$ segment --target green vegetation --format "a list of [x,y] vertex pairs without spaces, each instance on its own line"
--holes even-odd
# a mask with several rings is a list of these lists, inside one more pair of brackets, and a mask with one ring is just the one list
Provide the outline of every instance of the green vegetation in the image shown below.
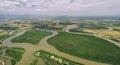
[[37,55],[37,56],[41,58],[45,61],[46,65],[83,65],[85,64],[78,63],[67,59],[54,54],[48,52],[43,50],[39,50],[35,52],[35,54],[36,56],[36,53],[40,53],[40,55]]
[[1,35],[0,38],[0,42],[2,42],[5,38],[9,37],[9,35]]
[[0,47],[0,55],[2,55],[2,47]]
[[65,52],[75,56],[82,57],[90,60],[94,60],[95,61],[108,63],[118,65],[120,64],[120,48],[111,43],[107,41],[93,36],[80,34],[74,34],[63,32],[58,32],[60,33],[56,36],[48,40],[49,44],[53,45],[54,46],[59,50],[63,52]]
[[11,62],[12,65],[15,65],[16,64],[16,60],[12,59]]
[[38,60],[36,59],[34,59],[30,65],[36,65]]
[[30,31],[24,32],[26,33],[22,35],[18,37],[17,37],[11,41],[16,43],[18,42],[23,43],[25,43],[38,44],[40,40],[41,39],[46,36],[51,34],[51,32],[42,31],[34,30],[28,30]]
[[8,48],[5,46],[0,46],[0,55],[2,55],[2,50]]
[[113,28],[114,31],[116,31],[120,32],[120,29],[116,28]]
[[22,48],[10,47],[12,48],[8,48],[6,51],[6,54],[14,59],[14,61],[19,61],[22,57],[23,53],[24,55],[25,50]]
[[83,29],[79,28],[74,28],[76,29],[70,29],[71,32],[83,32]]
[[61,65],[61,64],[51,59],[47,58],[46,57],[47,60],[46,65]]
[[63,25],[70,25],[74,24],[69,21],[65,21],[67,22],[61,22],[58,24]]
[[107,26],[101,23],[97,24],[92,24],[91,30],[92,29],[107,29]]
[[2,35],[1,37],[0,35],[0,40],[8,36],[6,35]]
[[49,28],[53,30],[57,30],[61,31],[62,30],[62,26],[61,28],[59,27],[51,27]]
[[113,38],[109,38],[112,40],[116,42],[120,42],[120,40]]
[[84,28],[93,29],[107,29],[108,27],[106,24],[102,23],[92,23],[88,22],[90,23],[83,23],[79,24],[80,28]]
[[75,32],[85,33],[89,33],[88,32],[84,32],[84,29],[80,28],[74,28],[76,29],[71,29],[68,31]]

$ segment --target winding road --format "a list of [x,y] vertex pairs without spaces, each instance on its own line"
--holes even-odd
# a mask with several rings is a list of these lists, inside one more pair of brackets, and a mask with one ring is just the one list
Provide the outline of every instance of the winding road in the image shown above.
[[114,41],[103,37],[98,36],[93,34],[85,33],[73,32],[68,31],[71,29],[78,28],[80,26],[74,25],[69,25],[64,28],[65,29],[65,33],[66,32],[74,34],[80,34],[93,36],[106,40],[114,44],[119,47],[120,47],[120,43]]
[[33,60],[34,58],[35,60],[35,57],[33,53],[38,50],[42,50],[41,49],[49,52],[54,54],[58,55],[67,59],[71,59],[70,60],[85,64],[86,65],[108,65],[110,64],[101,63],[89,60],[81,58],[79,58],[75,56],[69,55],[69,54],[58,51],[56,48],[51,45],[50,46],[47,42],[48,39],[58,34],[56,31],[50,31],[54,34],[45,37],[41,39],[38,45],[34,45],[26,43],[12,43],[11,41],[12,39],[21,35],[25,33],[25,31],[21,31],[23,32],[16,33],[15,35],[8,38],[3,41],[2,44],[4,46],[13,47],[17,47],[24,48],[25,49],[25,53],[23,54],[22,58],[19,62],[18,61],[16,65],[30,65],[30,64]]
[[92,34],[86,33],[81,33],[73,32],[69,32],[67,33],[77,34],[81,34],[94,36],[108,41],[114,44],[119,47],[120,47],[120,43],[113,41],[109,39],[105,38]]

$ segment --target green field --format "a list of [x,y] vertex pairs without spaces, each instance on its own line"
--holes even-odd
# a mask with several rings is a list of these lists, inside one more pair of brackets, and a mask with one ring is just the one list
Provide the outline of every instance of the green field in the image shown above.
[[108,63],[116,65],[119,65],[120,63],[120,48],[111,43],[107,41],[93,36],[78,34],[74,34],[63,32],[58,32],[60,33],[56,36],[48,40],[48,43],[54,46],[59,50],[63,52],[68,53],[75,56],[82,57],[87,59],[96,61],[101,62]]
[[44,37],[49,35],[53,33],[49,32],[43,31],[34,30],[30,30],[24,33],[24,34],[18,37],[16,37],[16,38],[11,40],[12,42],[17,43],[25,43],[38,44],[41,38],[42,39]]
[[[39,50],[35,52],[40,52],[40,56],[39,54],[38,58],[42,58],[43,60],[44,62],[45,60],[46,65],[83,65],[85,64],[78,63],[74,61],[69,60],[60,56],[53,54],[43,50]],[[57,59],[61,59],[63,61],[59,62],[54,60]],[[49,58],[52,56],[56,57],[53,59]]]
[[0,42],[2,42],[5,38],[9,37],[9,35],[1,35],[0,38]]
[[47,63],[46,61],[46,65],[61,65],[61,64],[51,59],[47,58],[46,57]]
[[13,47],[12,48],[8,48],[6,51],[6,54],[14,59],[14,60],[19,61],[22,57],[23,53],[24,55],[25,50],[23,48],[19,48]]
[[10,56],[12,59],[11,60],[11,64],[13,65],[17,64],[15,63],[17,62],[21,59],[23,54],[24,54],[25,50],[22,48],[10,47],[12,48],[8,48],[6,51],[6,55]]
[[30,65],[37,65],[37,61],[39,60],[35,59],[34,59]]
[[84,32],[82,28],[74,28],[76,29],[71,29],[68,31],[73,32],[78,32],[82,33],[86,33],[88,32]]

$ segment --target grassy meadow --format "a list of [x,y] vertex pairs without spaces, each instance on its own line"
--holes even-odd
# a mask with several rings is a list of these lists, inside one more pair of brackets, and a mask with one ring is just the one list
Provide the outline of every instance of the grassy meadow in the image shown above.
[[117,42],[120,42],[120,32],[119,31],[109,30],[96,30],[88,29],[84,29],[84,31],[90,33],[103,37],[113,40]]
[[60,33],[56,36],[48,40],[48,43],[54,46],[59,50],[66,53],[76,56],[84,58],[95,61],[106,63],[118,65],[120,64],[120,48],[111,43],[107,41],[93,36],[78,34],[74,34],[63,32],[58,32]]
[[53,33],[49,32],[43,31],[34,30],[30,30],[26,32],[22,35],[11,40],[12,42],[17,43],[25,43],[38,44],[41,38],[42,39],[44,37],[49,35]]
[[104,37],[108,39],[110,39],[117,42],[120,42],[120,29],[106,30],[105,29],[103,30],[91,29],[87,29],[75,28],[77,29],[72,29],[69,31],[73,32],[86,33],[93,34],[99,36]]

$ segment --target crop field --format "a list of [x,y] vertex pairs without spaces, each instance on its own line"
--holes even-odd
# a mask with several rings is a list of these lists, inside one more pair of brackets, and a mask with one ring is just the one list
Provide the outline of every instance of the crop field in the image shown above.
[[24,34],[18,37],[16,37],[16,38],[11,40],[12,42],[17,43],[25,43],[38,44],[41,38],[42,39],[44,37],[49,35],[53,33],[49,32],[43,31],[34,30],[30,30],[24,33]]
[[119,31],[107,30],[94,30],[88,29],[84,29],[84,32],[90,33],[103,37],[113,40],[117,42],[120,42],[120,32]]
[[88,33],[83,31],[85,30],[82,28],[74,28],[76,29],[72,29],[68,30],[71,32],[75,32],[84,33]]
[[63,32],[58,32],[60,33],[56,36],[48,40],[48,43],[54,46],[59,50],[66,53],[79,57],[85,58],[87,59],[96,61],[106,63],[118,65],[120,64],[120,48],[111,43],[107,41],[93,36],[80,34],[74,34]]
[[117,42],[120,42],[120,29],[115,28],[112,30],[99,30],[95,29],[97,30],[93,29],[87,29],[75,28],[77,29],[72,29],[69,31],[73,32],[86,33],[94,34],[95,35],[107,38],[108,39],[110,39]]

